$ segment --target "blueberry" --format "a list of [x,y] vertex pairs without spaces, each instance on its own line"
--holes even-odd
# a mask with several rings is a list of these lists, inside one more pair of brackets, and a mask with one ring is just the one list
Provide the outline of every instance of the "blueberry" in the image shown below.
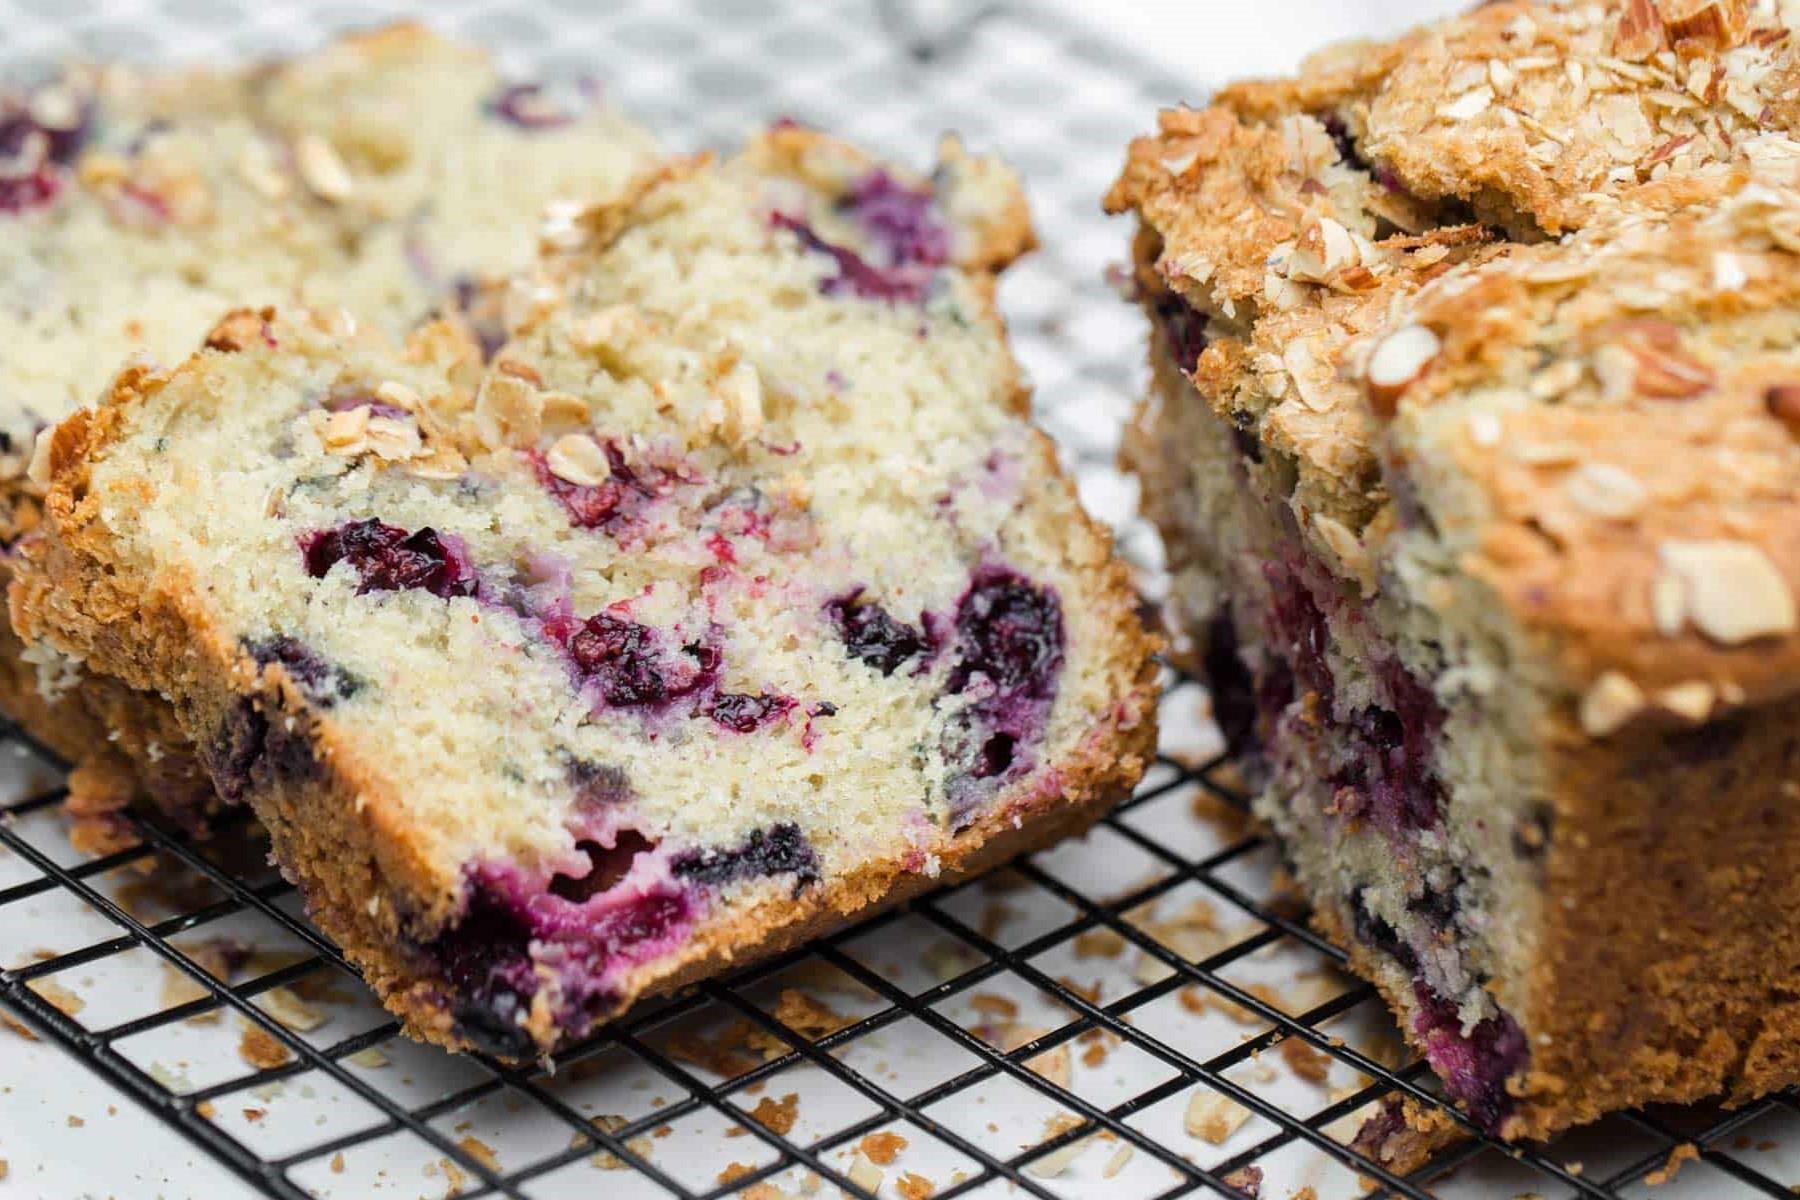
[[796,895],[807,884],[818,881],[820,873],[816,855],[802,831],[794,823],[780,823],[765,830],[755,830],[741,846],[687,852],[672,861],[671,868],[676,877],[715,887],[748,879],[787,874],[796,876]]
[[1158,296],[1154,307],[1155,317],[1174,360],[1184,373],[1193,374],[1202,353],[1209,343],[1207,331],[1209,316],[1192,307],[1180,294],[1170,291]]
[[1220,611],[1209,624],[1203,661],[1203,670],[1211,697],[1213,716],[1224,736],[1227,754],[1234,759],[1256,751],[1258,709],[1255,683],[1250,670],[1240,654],[1235,629],[1227,612]]
[[239,803],[252,791],[268,787],[278,779],[309,779],[317,773],[317,763],[307,730],[284,719],[270,720],[257,697],[242,696],[234,703],[214,733],[200,747],[201,755],[221,797],[230,803]]
[[1465,1033],[1457,1007],[1439,996],[1422,981],[1414,981],[1414,992],[1417,1006],[1412,1023],[1414,1035],[1424,1044],[1427,1060],[1444,1084],[1445,1092],[1465,1106],[1471,1119],[1484,1131],[1496,1134],[1516,1105],[1506,1086],[1506,1081],[1524,1066],[1529,1053],[1523,1032],[1510,1015],[1503,1013],[1483,1019]]
[[1351,894],[1348,901],[1352,917],[1353,933],[1358,941],[1380,951],[1393,959],[1409,971],[1417,970],[1419,962],[1416,952],[1401,937],[1397,930],[1387,921],[1369,909],[1360,889]]
[[891,676],[900,665],[928,650],[928,639],[921,631],[895,618],[878,603],[861,603],[862,590],[858,589],[828,602],[824,609],[833,622],[851,657],[867,663],[884,676]]
[[752,733],[769,721],[783,717],[797,705],[791,697],[726,693],[715,697],[705,714],[720,725],[739,733]]
[[1060,602],[1053,591],[1039,587],[1008,567],[986,566],[977,571],[956,610],[954,660],[945,685],[946,694],[973,696],[941,730],[940,747],[953,772],[946,785],[952,825],[965,828],[998,784],[1028,763],[1024,750],[1040,738],[1054,700],[1063,657],[1063,626]]
[[278,635],[267,639],[246,641],[245,647],[260,667],[279,663],[291,678],[308,696],[322,707],[330,707],[338,701],[352,697],[361,686],[361,681],[323,658],[313,649],[297,639],[286,635]]
[[567,652],[585,681],[594,681],[606,703],[617,708],[661,704],[707,689],[715,680],[721,659],[716,649],[696,644],[683,647],[677,654],[664,651],[655,629],[604,612],[588,619],[568,640]]
[[475,595],[478,581],[476,571],[459,539],[442,536],[429,527],[411,533],[371,518],[304,535],[300,542],[307,571],[313,578],[321,578],[339,561],[348,561],[360,577],[359,593],[419,588],[442,598]]
[[1063,636],[1060,602],[1050,591],[1036,587],[1018,573],[1001,568],[984,568],[959,604],[955,622],[958,637],[957,663],[950,674],[949,691],[961,693],[976,675],[985,677],[1003,690],[1042,699],[1053,691],[1054,673],[1061,663]]

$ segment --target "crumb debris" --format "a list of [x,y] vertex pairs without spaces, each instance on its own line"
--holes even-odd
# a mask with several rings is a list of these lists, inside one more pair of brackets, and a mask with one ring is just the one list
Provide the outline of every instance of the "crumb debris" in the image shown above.
[[1111,1179],[1120,1174],[1133,1156],[1136,1149],[1129,1143],[1121,1143],[1113,1152],[1102,1169],[1103,1178]]
[[238,1054],[248,1064],[260,1070],[272,1070],[286,1065],[292,1058],[290,1051],[268,1032],[260,1027],[245,1021]]
[[345,1170],[345,1158],[341,1151],[334,1155],[330,1161],[329,1168],[333,1174],[342,1174]]
[[855,1156],[846,1174],[850,1181],[860,1188],[872,1193],[878,1192],[886,1175],[859,1152]]
[[491,1172],[497,1173],[501,1171],[499,1160],[494,1150],[481,1140],[473,1136],[466,1136],[458,1142],[458,1148]]
[[1214,1145],[1224,1144],[1250,1117],[1250,1110],[1225,1095],[1202,1088],[1191,1094],[1184,1116],[1184,1128],[1188,1134]]
[[1019,1014],[1019,1005],[1008,997],[992,993],[978,992],[969,997],[969,1005],[978,1012],[1012,1022]]
[[866,1136],[859,1142],[858,1150],[873,1163],[880,1166],[892,1165],[900,1152],[907,1148],[909,1143],[905,1137],[890,1131],[879,1131]]
[[749,1114],[750,1118],[771,1131],[785,1137],[793,1128],[797,1120],[798,1093],[788,1093],[779,1100],[764,1096]]
[[348,1056],[348,1061],[367,1069],[378,1069],[388,1067],[391,1061],[378,1047],[369,1047]]
[[1331,1066],[1331,1058],[1298,1038],[1290,1037],[1279,1043],[1278,1051],[1290,1071],[1297,1077],[1309,1083],[1322,1086],[1328,1079]]
[[66,1016],[73,1018],[85,1008],[85,1001],[51,977],[29,981],[27,987]]
[[38,1041],[37,1035],[30,1029],[20,1022],[3,1011],[0,1011],[0,1027],[5,1029],[28,1041]]
[[1115,958],[1125,950],[1127,943],[1122,935],[1109,928],[1098,928],[1081,933],[1074,938],[1072,943],[1075,956],[1079,959],[1096,958]]
[[[1069,1044],[1065,1042],[1024,1061],[1023,1065],[1046,1080],[1064,1088],[1070,1085],[1072,1078],[1071,1054]],[[1049,1034],[1050,1030],[1039,1026],[1023,1025],[1011,1025],[998,1032],[1002,1051],[1009,1054]]]
[[936,1191],[935,1183],[911,1171],[901,1174],[896,1180],[896,1188],[903,1200],[928,1200]]
[[1644,1178],[1646,1184],[1654,1188],[1674,1181],[1678,1175],[1683,1164],[1699,1158],[1699,1150],[1696,1144],[1689,1142],[1684,1142],[1672,1147],[1662,1167],[1647,1174]]
[[734,1161],[720,1171],[716,1178],[716,1182],[722,1185],[728,1185],[752,1173],[753,1167]]

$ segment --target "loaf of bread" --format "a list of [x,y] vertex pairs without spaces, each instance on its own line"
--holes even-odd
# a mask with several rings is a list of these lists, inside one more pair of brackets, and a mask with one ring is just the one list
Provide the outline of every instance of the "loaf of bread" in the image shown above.
[[1136,142],[1109,206],[1137,215],[1136,281],[1152,325],[1153,386],[1125,452],[1170,550],[1176,604],[1203,657],[1220,723],[1259,776],[1258,811],[1275,827],[1322,926],[1387,997],[1414,1042],[1476,1125],[1507,1137],[1540,1137],[1623,1106],[1722,1095],[1741,1101],[1800,1079],[1800,830],[1796,586],[1800,584],[1800,357],[1793,331],[1800,316],[1800,45],[1772,4],[1494,3],[1386,44],[1343,46],[1311,61],[1296,80],[1226,88],[1210,109],[1164,113],[1158,134]]

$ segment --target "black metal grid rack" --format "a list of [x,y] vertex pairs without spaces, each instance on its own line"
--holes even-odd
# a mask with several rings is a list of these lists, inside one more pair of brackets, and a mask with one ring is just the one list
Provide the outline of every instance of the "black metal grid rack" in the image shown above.
[[[627,1060],[662,1077],[682,1098],[627,1121],[596,1123],[550,1086],[556,1075],[472,1058],[468,1081],[418,1104],[398,1097],[350,1065],[397,1033],[389,1020],[325,1042],[302,1035],[258,1000],[316,974],[348,971],[338,951],[291,910],[288,884],[229,864],[232,837],[197,843],[151,818],[128,817],[137,845],[71,866],[45,844],[45,818],[59,807],[64,789],[52,786],[0,808],[0,844],[39,874],[0,890],[0,924],[31,899],[59,890],[102,915],[117,932],[0,973],[0,1002],[40,1036],[56,1043],[269,1196],[307,1197],[306,1170],[400,1135],[439,1157],[443,1194],[520,1197],[563,1193],[535,1185],[596,1154],[674,1196],[710,1199],[806,1171],[856,1197],[875,1194],[852,1177],[842,1152],[873,1131],[898,1127],[938,1140],[968,1164],[960,1179],[934,1179],[937,1198],[971,1194],[1002,1179],[1027,1196],[1078,1195],[1033,1165],[1092,1135],[1156,1161],[1169,1175],[1143,1195],[1239,1194],[1261,1165],[1297,1149],[1323,1157],[1387,1195],[1420,1197],[1484,1156],[1506,1155],[1518,1191],[1613,1198],[1654,1173],[1680,1144],[1691,1144],[1719,1180],[1748,1194],[1790,1195],[1787,1185],[1753,1166],[1741,1133],[1800,1104],[1789,1092],[1729,1113],[1635,1114],[1615,1120],[1639,1148],[1602,1173],[1572,1164],[1564,1147],[1506,1147],[1473,1135],[1406,1179],[1352,1152],[1338,1123],[1397,1093],[1436,1105],[1422,1062],[1385,1066],[1332,1028],[1334,1020],[1379,1004],[1362,983],[1294,1014],[1234,975],[1234,967],[1281,943],[1334,963],[1340,956],[1241,870],[1267,850],[1263,836],[1246,826],[1198,857],[1147,831],[1138,815],[1174,803],[1192,820],[1197,796],[1238,805],[1227,764],[1161,757],[1146,786],[1095,833],[1158,865],[1150,881],[1102,898],[1058,869],[1053,850],[1016,862],[1000,896],[1039,891],[1060,905],[1062,918],[1018,941],[984,932],[964,901],[994,885],[969,882],[816,945],[701,987],[606,1030],[556,1064],[565,1075],[584,1062]],[[280,1155],[263,1154],[222,1127],[217,1112],[231,1097],[260,1094],[299,1076],[333,1081],[368,1106],[365,1124]],[[279,1043],[286,1062],[185,1089],[121,1050],[131,1038],[218,1011]],[[195,986],[193,998],[117,1024],[89,1024],[48,981],[134,951],[147,951]],[[1148,1132],[1134,1118],[1200,1085],[1233,1099],[1269,1126],[1252,1144],[1202,1165],[1194,1148]],[[996,1151],[941,1114],[952,1099],[1004,1076],[1068,1114],[1040,1142],[1012,1152]],[[746,1098],[800,1065],[812,1068],[865,1101],[863,1114],[807,1138],[746,1117]],[[1232,1071],[1293,1038],[1357,1074],[1362,1086],[1309,1110],[1273,1103]],[[1007,1052],[946,1014],[945,1005],[1004,976],[1046,996],[1070,1019]],[[868,998],[868,1012],[827,1033],[795,1026],[753,999],[760,985],[805,962],[841,973]],[[286,965],[236,982],[218,980],[181,940],[240,914],[254,914],[301,942],[305,953]],[[861,1039],[906,1020],[958,1046],[969,1064],[924,1086],[896,1091],[845,1053]],[[757,1165],[698,1185],[656,1161],[654,1131],[710,1111],[762,1151]],[[1195,986],[1252,1014],[1257,1031],[1219,1052],[1199,1055],[1132,1019],[1160,1001]],[[1132,918],[1146,906],[1192,887],[1255,931],[1197,962],[1185,959]],[[1053,975],[1040,956],[1095,930],[1107,930],[1167,975],[1101,1002],[1098,990]],[[1158,1064],[1154,1084],[1098,1102],[1039,1065],[1058,1048],[1093,1042],[1096,1030]],[[486,1145],[457,1138],[444,1121],[498,1098],[528,1106],[533,1120],[566,1127],[571,1144],[503,1167]],[[871,967],[856,945],[895,922],[912,922],[956,944],[970,965],[919,989]],[[657,1034],[699,1014],[747,1022],[767,1048],[764,1057],[718,1079]],[[115,885],[153,862],[203,885],[209,898],[158,920],[136,916]],[[1173,676],[1167,704],[1193,706],[1204,693],[1192,682]]]

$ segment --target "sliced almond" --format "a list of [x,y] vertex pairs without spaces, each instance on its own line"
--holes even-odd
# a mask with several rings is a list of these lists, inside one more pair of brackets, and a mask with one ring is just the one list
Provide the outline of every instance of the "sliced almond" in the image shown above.
[[1292,280],[1317,283],[1327,282],[1343,270],[1360,264],[1361,256],[1355,240],[1342,224],[1328,217],[1320,217],[1306,225],[1286,262],[1286,277]]
[[1665,688],[1656,694],[1656,701],[1662,707],[1694,723],[1701,723],[1711,714],[1717,698],[1716,688],[1701,679]]
[[409,412],[417,412],[422,405],[418,393],[408,386],[399,382],[390,380],[382,382],[376,389],[375,395],[378,400],[390,406]]
[[1582,698],[1579,707],[1579,717],[1583,730],[1594,738],[1606,737],[1623,727],[1645,709],[1647,702],[1642,688],[1619,672],[1609,671],[1600,676]]
[[1575,506],[1593,515],[1612,520],[1627,520],[1641,512],[1649,500],[1649,492],[1636,477],[1622,468],[1603,462],[1589,462],[1578,467],[1563,480],[1564,491]]
[[1224,1144],[1251,1116],[1250,1110],[1223,1094],[1202,1088],[1191,1094],[1184,1116],[1184,1128],[1188,1134],[1214,1145]]
[[329,453],[344,455],[360,454],[364,448],[370,421],[370,410],[366,405],[328,414],[325,418],[320,438]]
[[1794,596],[1785,578],[1763,550],[1751,543],[1722,539],[1666,542],[1658,548],[1665,569],[1681,579],[1686,616],[1704,635],[1724,645],[1736,645],[1762,637],[1795,633],[1798,619]]
[[354,180],[344,163],[330,143],[315,133],[300,136],[295,146],[295,161],[302,179],[313,193],[320,198],[334,203],[347,199],[354,191]]
[[595,487],[608,481],[611,476],[611,467],[604,449],[590,436],[583,434],[569,434],[559,439],[550,449],[546,456],[546,464],[554,476],[578,486]]
[[1376,344],[1369,358],[1365,375],[1371,404],[1378,416],[1391,417],[1403,392],[1426,371],[1442,350],[1441,340],[1431,329],[1420,325],[1407,325],[1389,334]]
[[493,449],[530,445],[538,440],[542,424],[542,401],[540,392],[529,383],[513,376],[496,372],[488,377],[477,396],[475,414],[477,431],[483,442]]
[[413,421],[382,416],[370,418],[366,432],[367,446],[376,456],[386,461],[405,461],[422,453],[423,445],[419,427]]

